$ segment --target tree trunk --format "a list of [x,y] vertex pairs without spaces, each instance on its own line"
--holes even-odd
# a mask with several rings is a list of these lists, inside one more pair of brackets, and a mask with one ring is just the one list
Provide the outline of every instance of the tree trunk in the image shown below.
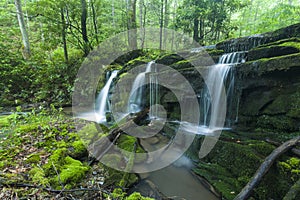
[[91,4],[92,14],[93,24],[95,36],[94,35],[97,45],[99,44],[98,33],[97,18],[95,9],[94,2],[95,1],[91,0]]
[[199,42],[199,22],[198,18],[195,18],[194,21],[193,33],[193,37],[194,41]]
[[298,136],[284,143],[273,151],[264,161],[256,172],[255,174],[245,187],[242,190],[235,198],[234,200],[244,200],[248,198],[253,190],[259,183],[263,177],[268,171],[274,162],[277,158],[288,150],[295,146],[300,140],[300,136]]
[[169,13],[168,8],[168,0],[165,0],[165,1],[164,5],[165,3],[164,16],[165,14],[164,21],[164,29],[165,27],[164,31],[164,35],[163,42],[164,49],[166,49],[167,39],[167,29],[165,28],[168,28],[169,20],[169,16],[168,11]]
[[68,63],[68,52],[66,38],[66,24],[65,19],[63,6],[61,6],[61,16],[62,30],[61,35],[62,33],[62,38],[64,53],[65,62]]
[[131,49],[137,49],[137,32],[136,27],[137,29],[136,20],[136,0],[127,0],[127,29],[129,30],[128,35],[128,42]]
[[160,41],[159,48],[161,51],[162,47],[162,41],[163,33],[162,35],[163,31],[163,27],[164,21],[163,22],[164,18],[164,0],[161,0],[161,6],[160,21],[160,34],[159,38],[160,36]]
[[89,42],[87,32],[87,27],[86,23],[87,19],[87,5],[86,0],[81,0],[81,30],[82,34],[83,44],[84,55],[87,56],[89,52],[90,48],[89,47]]
[[112,11],[111,15],[112,13],[112,24],[114,31],[116,27],[115,20],[115,7],[114,0],[112,0],[112,8],[111,13]]
[[31,55],[29,40],[28,34],[27,32],[22,9],[21,2],[20,0],[15,0],[15,3],[17,14],[19,25],[22,37],[23,45],[23,51],[22,51],[24,59],[29,59]]
[[204,23],[204,19],[200,18],[200,28],[199,33],[200,31],[200,37],[198,42],[202,41],[201,42],[201,45],[203,45],[204,35],[205,35],[204,30],[205,28]]
[[145,29],[144,31],[145,24],[144,26],[145,21],[145,17],[144,13],[147,13],[143,10],[145,10],[144,7],[144,0],[140,0],[139,3],[139,16],[140,30],[141,44],[142,45],[140,46],[142,50],[144,48],[145,34]]

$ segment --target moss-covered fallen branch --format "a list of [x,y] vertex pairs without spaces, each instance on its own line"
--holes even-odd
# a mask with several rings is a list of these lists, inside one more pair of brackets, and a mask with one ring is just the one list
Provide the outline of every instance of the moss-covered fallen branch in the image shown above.
[[298,136],[284,143],[273,151],[264,161],[256,172],[255,174],[245,187],[242,190],[235,198],[234,200],[244,200],[248,198],[253,190],[259,183],[263,177],[268,171],[276,159],[281,155],[296,145],[300,140],[300,136]]

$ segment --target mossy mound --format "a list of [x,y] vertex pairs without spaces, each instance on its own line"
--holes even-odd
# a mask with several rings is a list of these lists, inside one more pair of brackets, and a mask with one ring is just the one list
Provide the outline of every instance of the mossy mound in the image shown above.
[[[245,135],[237,135],[224,133],[210,154],[201,161],[199,161],[194,171],[209,181],[222,195],[226,199],[233,199],[247,183],[254,174],[262,162],[275,148],[274,146],[262,141],[250,139]],[[290,163],[291,158],[283,155],[276,164],[274,164],[262,181],[255,189],[252,195],[253,199],[282,199],[291,186],[298,177],[291,178],[298,173],[299,168],[298,161],[294,161],[294,157]]]
[[8,116],[0,116],[0,128],[4,127],[8,127],[9,125],[9,120]]

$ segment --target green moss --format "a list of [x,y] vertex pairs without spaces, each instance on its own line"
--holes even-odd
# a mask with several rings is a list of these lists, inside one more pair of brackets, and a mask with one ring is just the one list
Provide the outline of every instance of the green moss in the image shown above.
[[26,132],[24,133],[28,132],[35,131],[37,130],[39,125],[41,124],[37,123],[29,123],[27,124],[23,124],[18,126],[15,130],[15,132],[20,132],[18,133]]
[[34,153],[29,155],[28,155],[26,160],[24,161],[27,163],[36,163],[40,162],[41,158],[40,159],[40,154]]
[[49,158],[47,163],[43,166],[43,169],[45,169],[46,175],[49,176],[53,175],[57,175],[55,171],[58,170],[59,172],[64,164],[64,159],[67,155],[68,150],[65,148],[61,148],[63,149],[58,149],[54,151],[53,152],[51,156]]
[[141,193],[135,192],[133,193],[129,196],[124,199],[127,200],[155,200],[153,199],[148,197],[144,197],[140,194]]
[[194,67],[192,65],[190,62],[191,61],[185,60],[181,60],[175,63],[171,64],[171,67],[175,69],[182,69],[180,70],[184,69],[189,68],[189,69]]
[[59,179],[63,184],[67,184],[67,189],[68,187],[70,188],[75,186],[75,184],[79,182],[84,178],[85,174],[89,169],[89,167],[85,166],[79,161],[67,156],[64,160],[65,162],[60,173],[59,177],[56,178],[59,183]]
[[32,168],[29,172],[29,175],[32,180],[33,183],[40,185],[47,186],[49,185],[49,181],[45,176],[44,170],[40,168],[36,167]]
[[300,119],[300,94],[299,89],[298,91],[291,95],[289,99],[290,100],[291,108],[289,112],[288,111],[287,116]]
[[4,127],[8,127],[10,125],[9,118],[8,116],[0,116],[0,128]]
[[268,129],[272,130],[291,131],[295,131],[297,126],[296,125],[294,120],[286,116],[275,116],[263,115],[257,118],[257,126]]
[[258,46],[256,49],[267,47],[278,46],[278,45],[281,46],[289,46],[296,47],[300,49],[300,39],[298,38],[292,37],[294,38],[291,38],[280,40],[273,42]]
[[63,183],[67,188],[71,188],[83,178],[84,178],[84,175],[89,169],[90,168],[84,165],[78,160],[76,160],[68,156],[67,155],[68,152],[66,148],[62,148],[64,149],[59,149],[55,150],[48,160],[48,163],[43,166],[43,168],[45,172],[46,177],[49,177],[49,183],[55,187],[60,187]]
[[82,158],[87,156],[88,155],[88,151],[87,151],[86,147],[81,140],[76,140],[78,141],[74,141],[71,145],[71,146],[73,149],[71,152],[71,156],[74,158],[78,159],[82,159]]
[[[95,141],[102,137],[103,136],[110,131],[104,126],[98,125],[97,125],[94,123],[90,123],[86,125],[77,133],[77,136],[79,136],[85,146],[89,145],[91,141]],[[99,126],[99,132],[96,126]]]
[[293,181],[295,181],[299,180],[300,176],[300,159],[293,157],[285,161],[279,162],[278,165],[282,172],[286,175],[290,176]]
[[[247,133],[247,135],[241,134],[235,135],[233,134],[223,133],[217,144],[208,156],[201,161],[198,162],[197,168],[194,169],[195,173],[199,174],[205,178],[227,199],[233,199],[247,183],[254,174],[264,159],[273,151],[275,147],[262,141],[258,140],[249,139],[250,136],[255,137],[253,134]],[[255,189],[252,195],[254,199],[266,199],[270,198],[277,199],[282,199],[283,195],[285,195],[288,189],[292,184],[289,180],[289,176],[287,173],[279,174],[279,167],[273,165],[268,173],[264,177],[262,181]],[[296,166],[299,162],[293,162]],[[289,168],[291,174],[293,169]],[[239,141],[238,143],[234,143],[234,141]],[[259,136],[264,138],[266,136]],[[295,166],[294,169],[298,169]],[[293,172],[297,173],[297,170]]]
[[249,147],[250,147],[260,155],[265,156],[263,157],[267,157],[275,148],[274,146],[265,142],[261,141],[253,141],[253,144],[252,141],[249,145]]
[[227,199],[233,199],[238,191],[240,191],[242,187],[239,182],[241,180],[241,176],[239,180],[231,175],[231,173],[225,168],[217,164],[199,162],[197,168],[193,169],[195,173],[200,175],[209,181],[214,187],[218,191]]
[[221,55],[225,52],[223,50],[215,49],[207,49],[206,52],[211,56]]
[[122,134],[117,141],[117,143],[118,147],[124,150],[129,152],[133,152],[133,148],[137,140],[135,139],[137,138],[128,135]]

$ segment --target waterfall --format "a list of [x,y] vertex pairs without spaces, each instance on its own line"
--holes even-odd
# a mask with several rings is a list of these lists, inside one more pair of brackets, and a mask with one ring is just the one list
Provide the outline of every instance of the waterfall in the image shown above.
[[135,113],[141,111],[144,105],[143,106],[144,100],[143,95],[145,95],[144,90],[145,81],[146,73],[147,73],[151,72],[151,68],[155,61],[152,61],[147,64],[146,69],[144,72],[139,73],[135,79],[129,96],[128,111],[130,113]]
[[155,73],[151,73],[149,77],[150,81],[150,106],[152,106],[149,112],[149,116],[150,118],[154,118],[158,117],[158,109],[157,105],[159,104],[159,89],[157,69],[155,66],[151,71]]
[[[98,96],[97,95],[96,103],[95,108],[96,106],[96,112],[99,117],[97,121],[101,122],[106,121],[106,112],[110,111],[109,96],[109,90],[112,82],[115,77],[117,76],[118,70],[114,70],[110,75],[105,85],[102,89]],[[107,76],[108,78],[108,74],[106,74]]]
[[[210,67],[207,79],[207,84],[210,84],[211,92],[206,85],[200,94],[200,104],[201,108],[200,125],[204,126],[208,126],[210,124],[213,126],[217,124],[218,112],[220,110],[220,106],[227,106],[227,117],[225,121],[225,125],[231,125],[231,120],[229,117],[233,115],[229,112],[232,111],[232,101],[234,93],[234,79],[233,66],[239,63],[245,62],[245,52],[233,52],[235,53],[230,53],[222,55],[219,60],[218,64],[214,65]],[[222,90],[223,86],[225,86],[227,102],[222,102],[221,96],[222,94]]]

